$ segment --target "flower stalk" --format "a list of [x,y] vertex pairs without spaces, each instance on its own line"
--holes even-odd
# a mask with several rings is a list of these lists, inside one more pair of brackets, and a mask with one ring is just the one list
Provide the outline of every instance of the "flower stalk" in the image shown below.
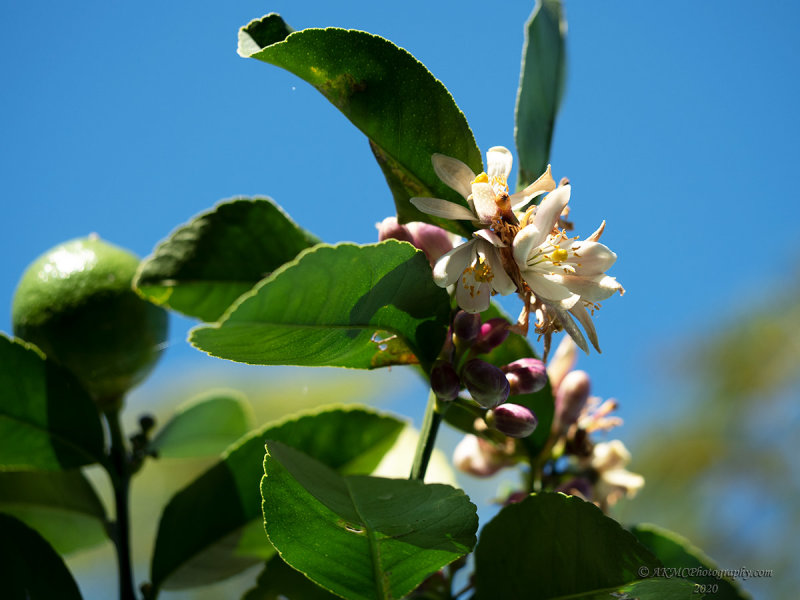
[[427,469],[435,444],[437,434],[445,412],[450,403],[439,403],[436,396],[431,390],[429,397],[421,431],[419,436],[411,471],[409,479],[423,481],[426,473]]

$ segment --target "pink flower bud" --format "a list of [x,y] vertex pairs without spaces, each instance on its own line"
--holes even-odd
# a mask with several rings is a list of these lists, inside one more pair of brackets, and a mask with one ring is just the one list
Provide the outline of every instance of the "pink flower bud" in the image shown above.
[[538,424],[538,420],[533,412],[526,407],[520,405],[509,403],[505,403],[491,410],[486,416],[487,424],[508,436],[516,438],[525,438],[532,434]]
[[472,341],[477,337],[481,330],[481,318],[479,313],[470,313],[460,310],[454,317],[453,326],[453,333],[459,340],[466,341]]
[[565,433],[578,419],[589,397],[591,385],[590,379],[586,371],[576,370],[568,373],[564,378],[559,386],[555,401],[554,429],[560,433]]
[[537,392],[545,387],[548,378],[546,369],[544,364],[541,360],[533,358],[523,358],[508,364],[502,368],[510,385],[511,395],[527,394]]
[[446,402],[454,400],[462,387],[455,369],[451,363],[444,361],[436,361],[432,368],[430,379],[432,390],[439,400]]
[[506,319],[500,318],[493,318],[482,324],[478,338],[473,347],[474,351],[480,354],[489,352],[504,342],[508,335],[510,324]]
[[396,217],[387,217],[380,223],[376,225],[379,233],[379,241],[383,241],[389,239],[395,239],[401,241],[405,241],[413,244],[414,242],[413,236],[407,227],[399,224]]
[[479,359],[472,359],[465,364],[461,374],[464,382],[473,399],[484,408],[492,408],[504,402],[508,398],[510,387],[505,375],[497,367]]
[[445,230],[436,226],[427,223],[417,222],[413,222],[406,225],[407,229],[413,238],[413,244],[424,252],[432,266],[434,265],[439,258],[454,248],[454,236]]
[[458,443],[453,456],[453,464],[458,470],[476,477],[490,477],[506,466],[512,466],[514,462],[510,455],[486,440],[481,439],[474,435],[468,434]]

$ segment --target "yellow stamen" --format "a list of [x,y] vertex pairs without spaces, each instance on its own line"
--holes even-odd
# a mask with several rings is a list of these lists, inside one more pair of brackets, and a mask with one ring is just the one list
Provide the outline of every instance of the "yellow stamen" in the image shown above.
[[558,248],[553,251],[552,256],[552,262],[561,262],[565,261],[568,257],[568,251],[562,248]]
[[487,174],[485,172],[481,172],[480,174],[476,176],[472,183],[474,184],[477,183],[488,183],[489,179]]

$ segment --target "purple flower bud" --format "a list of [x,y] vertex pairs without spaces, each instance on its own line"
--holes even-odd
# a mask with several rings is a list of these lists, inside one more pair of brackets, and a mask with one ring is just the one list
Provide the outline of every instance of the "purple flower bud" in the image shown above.
[[586,478],[580,477],[569,480],[562,484],[555,489],[556,492],[561,492],[568,495],[577,496],[581,497],[586,500],[591,500],[592,496],[592,485]]
[[401,241],[405,241],[413,244],[414,242],[413,236],[407,227],[399,224],[396,217],[387,217],[380,223],[376,225],[379,233],[379,241],[383,241],[389,239],[395,239]]
[[509,403],[505,403],[491,410],[486,417],[487,423],[494,428],[508,436],[516,438],[525,438],[532,434],[538,424],[538,420],[533,412],[526,407],[520,405]]
[[472,341],[477,337],[481,329],[481,318],[479,313],[470,313],[460,310],[455,316],[453,323],[453,332],[458,339],[464,341]]
[[587,372],[579,370],[573,370],[566,375],[559,386],[555,401],[554,429],[560,433],[565,433],[578,419],[590,395],[591,382]]
[[501,368],[505,373],[510,385],[511,391],[511,395],[526,394],[538,392],[545,387],[548,377],[545,365],[541,360],[533,358],[522,358],[511,363]]
[[461,387],[460,381],[455,369],[451,363],[444,361],[436,361],[432,368],[430,378],[431,388],[439,400],[446,402],[452,401],[457,397]]
[[499,368],[479,359],[472,359],[465,364],[461,374],[464,382],[473,399],[484,408],[492,408],[504,402],[508,397],[510,390],[509,384],[505,376]]
[[413,244],[424,252],[432,266],[434,265],[439,258],[454,248],[454,236],[442,228],[427,223],[417,222],[413,222],[406,225],[406,227],[413,239]]
[[500,318],[492,318],[481,325],[480,333],[473,347],[474,351],[480,354],[487,353],[504,342],[508,335],[510,324],[506,319]]

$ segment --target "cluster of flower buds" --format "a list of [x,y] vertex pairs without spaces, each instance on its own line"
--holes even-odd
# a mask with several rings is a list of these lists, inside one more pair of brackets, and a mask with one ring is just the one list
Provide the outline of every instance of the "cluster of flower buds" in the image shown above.
[[[536,428],[538,422],[535,414],[527,407],[507,402],[509,397],[540,391],[547,383],[547,375],[544,364],[536,358],[526,358],[498,367],[475,356],[491,352],[507,339],[511,325],[505,318],[492,318],[483,323],[479,314],[460,311],[453,317],[452,338],[455,355],[452,362],[444,360],[437,361],[431,372],[431,387],[439,400],[445,402],[455,400],[462,388],[466,388],[473,400],[487,411],[485,419],[489,426],[509,437],[522,438],[529,436]],[[453,364],[461,365],[458,369]]]

